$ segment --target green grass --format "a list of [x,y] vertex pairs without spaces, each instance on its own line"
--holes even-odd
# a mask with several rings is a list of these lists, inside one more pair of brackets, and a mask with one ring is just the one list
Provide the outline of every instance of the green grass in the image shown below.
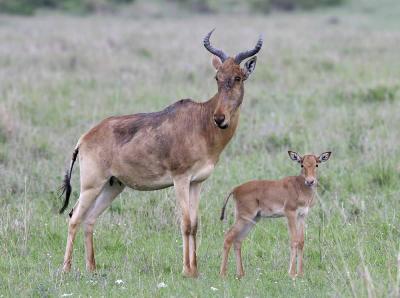
[[[216,297],[366,297],[399,296],[400,270],[398,263],[400,231],[399,218],[400,142],[399,138],[400,108],[400,22],[395,11],[400,12],[397,2],[388,0],[390,10],[365,2],[331,10],[319,10],[308,13],[246,16],[189,16],[178,19],[166,16],[162,18],[95,16],[85,18],[47,15],[30,18],[1,17],[0,25],[0,297],[59,297],[66,293],[77,296]],[[95,243],[98,271],[95,275],[85,272],[82,232],[76,239],[72,273],[60,273],[67,232],[67,218],[56,213],[62,202],[55,195],[77,139],[94,124],[110,115],[158,110],[181,98],[208,99],[216,90],[209,54],[203,49],[201,41],[205,33],[217,26],[213,42],[232,54],[254,44],[260,31],[264,33],[265,41],[255,72],[246,84],[239,129],[222,156],[216,170],[204,185],[200,207],[199,246],[198,250],[200,278],[193,280],[181,277],[182,244],[179,228],[179,214],[172,189],[153,192],[125,191],[100,218],[95,230]],[[288,277],[289,245],[285,219],[261,221],[243,244],[246,277],[239,281],[234,276],[234,257],[230,258],[228,279],[224,280],[218,277],[224,231],[233,223],[232,202],[228,206],[228,220],[223,224],[218,219],[223,200],[232,187],[251,179],[270,179],[297,174],[300,169],[286,156],[288,148],[303,153],[331,150],[333,154],[329,162],[320,167],[319,201],[308,216],[305,250],[305,276],[294,281]],[[79,194],[79,168],[73,174],[73,204]],[[328,21],[334,15],[339,19],[336,25]],[[156,287],[163,281],[167,288]]]

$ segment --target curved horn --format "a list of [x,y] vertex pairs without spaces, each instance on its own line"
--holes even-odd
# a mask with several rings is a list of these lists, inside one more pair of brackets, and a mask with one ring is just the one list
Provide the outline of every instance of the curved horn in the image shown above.
[[263,43],[263,39],[261,35],[260,36],[254,49],[247,51],[242,52],[236,55],[234,60],[236,64],[239,64],[245,59],[255,55],[259,52],[261,48]]
[[213,30],[208,33],[205,37],[203,42],[206,49],[213,54],[217,56],[221,59],[222,63],[223,62],[229,57],[221,50],[217,49],[212,46],[211,45],[209,39],[215,29],[215,27]]

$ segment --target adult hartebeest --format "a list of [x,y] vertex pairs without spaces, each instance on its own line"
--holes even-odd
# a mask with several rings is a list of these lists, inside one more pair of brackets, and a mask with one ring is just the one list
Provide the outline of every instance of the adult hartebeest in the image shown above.
[[[234,225],[225,233],[223,256],[220,271],[221,277],[226,275],[229,250],[233,243],[236,257],[236,272],[239,278],[244,276],[241,254],[241,243],[246,236],[259,219],[263,217],[286,217],[288,222],[288,227],[291,240],[291,253],[289,269],[289,273],[291,277],[303,274],[303,262],[304,230],[305,218],[309,210],[315,203],[314,199],[317,181],[316,177],[318,164],[329,159],[331,152],[325,152],[318,156],[312,155],[305,155],[302,157],[297,153],[292,151],[288,151],[290,158],[301,165],[301,171],[300,175],[286,177],[280,180],[264,180],[250,181],[234,188],[227,197],[223,206],[221,214],[221,220],[223,220],[226,205],[230,196],[234,197],[236,205],[236,220]],[[296,274],[296,257],[298,257],[298,270]]]
[[[99,123],[80,138],[73,153],[71,163],[64,179],[63,190],[66,194],[64,204],[60,211],[64,211],[68,205],[71,189],[70,180],[74,163],[79,153],[81,189],[79,199],[70,214],[67,243],[63,267],[63,271],[69,271],[71,266],[73,243],[79,225],[83,223],[85,236],[86,266],[89,271],[95,270],[95,262],[93,244],[93,229],[96,219],[111,203],[118,194],[127,186],[137,190],[156,190],[174,186],[177,198],[182,210],[181,229],[183,240],[183,275],[191,277],[197,276],[196,245],[197,217],[201,184],[210,176],[219,158],[220,154],[232,137],[238,124],[239,110],[244,94],[244,82],[254,70],[256,63],[256,55],[262,47],[262,38],[259,39],[254,49],[240,53],[234,57],[229,57],[221,50],[214,48],[209,42],[212,31],[204,38],[204,47],[214,55],[212,63],[216,70],[216,79],[219,91],[208,101],[200,103],[187,99],[178,101],[159,112],[110,117]],[[243,60],[252,56],[241,69],[240,64]]]

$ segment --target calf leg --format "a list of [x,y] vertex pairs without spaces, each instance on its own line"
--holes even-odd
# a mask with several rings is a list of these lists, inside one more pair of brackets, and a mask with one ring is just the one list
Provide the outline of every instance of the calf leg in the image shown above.
[[224,247],[221,265],[220,270],[220,275],[225,277],[227,270],[227,266],[229,251],[233,243],[234,243],[235,254],[236,258],[236,272],[238,277],[244,276],[244,272],[242,263],[241,252],[241,242],[247,235],[256,222],[250,219],[238,218],[236,222],[228,231],[225,235],[224,242]]
[[288,227],[290,236],[291,248],[290,261],[289,270],[289,274],[292,278],[296,277],[296,265],[297,249],[298,245],[297,230],[296,217],[296,213],[294,212],[289,212],[288,214],[287,212]]
[[298,262],[297,275],[299,276],[303,276],[303,258],[304,238],[304,234],[305,218],[304,216],[300,216],[298,219],[298,227],[297,231],[298,235],[298,253],[297,251],[298,257]]
[[237,241],[237,239],[234,243],[235,256],[236,260],[236,273],[239,278],[243,277],[244,276],[244,272],[242,260],[241,253],[241,241]]
[[120,193],[121,193],[125,186],[116,179],[112,177],[110,181],[106,184],[97,198],[85,215],[83,222],[85,237],[86,266],[87,271],[93,271],[96,269],[94,253],[93,242],[93,230],[96,220]]

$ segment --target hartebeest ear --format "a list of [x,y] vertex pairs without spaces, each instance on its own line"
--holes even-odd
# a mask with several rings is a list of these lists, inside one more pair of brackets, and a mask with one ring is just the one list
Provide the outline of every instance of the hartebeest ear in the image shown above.
[[256,65],[257,57],[255,56],[253,57],[247,61],[246,62],[244,66],[244,79],[247,79],[254,70]]
[[301,156],[296,152],[292,151],[288,151],[289,157],[294,161],[296,161],[300,163],[302,160]]
[[331,155],[331,152],[325,152],[321,154],[317,159],[317,160],[319,163],[328,161]]
[[215,69],[218,70],[219,68],[222,64],[222,62],[220,58],[214,55],[212,57],[212,64]]

